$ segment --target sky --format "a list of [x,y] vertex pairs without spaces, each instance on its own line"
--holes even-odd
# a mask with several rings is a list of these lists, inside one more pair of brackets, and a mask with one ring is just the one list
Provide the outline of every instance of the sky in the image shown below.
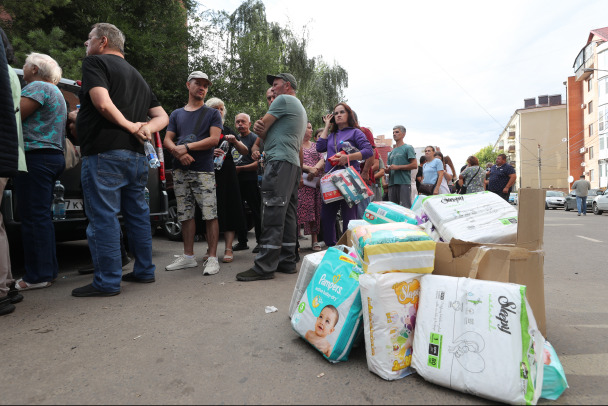
[[[264,0],[268,20],[287,26],[298,34],[306,26],[309,33],[308,57],[320,57],[329,64],[337,63],[348,71],[349,83],[344,93],[348,104],[357,112],[361,125],[371,128],[375,136],[382,134],[391,138],[394,125],[404,125],[407,130],[405,142],[417,147],[429,145],[440,146],[443,153],[450,156],[457,168],[465,164],[466,158],[489,144],[494,145],[515,110],[524,107],[524,98],[561,94],[565,104],[566,90],[563,82],[574,75],[573,64],[578,53],[585,46],[591,30],[608,26],[608,0],[569,1],[539,0],[480,1],[476,0],[422,2],[407,0],[376,1]],[[198,0],[201,7],[232,12],[243,2],[239,0]]]

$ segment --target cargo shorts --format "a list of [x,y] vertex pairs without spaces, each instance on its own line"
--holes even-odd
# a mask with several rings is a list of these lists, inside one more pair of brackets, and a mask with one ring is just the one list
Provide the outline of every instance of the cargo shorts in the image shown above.
[[217,210],[216,187],[215,176],[214,172],[204,172],[176,169],[173,171],[174,183],[174,189],[177,205],[177,217],[180,222],[194,218],[195,208],[196,202],[202,210],[202,220],[211,220],[217,218]]

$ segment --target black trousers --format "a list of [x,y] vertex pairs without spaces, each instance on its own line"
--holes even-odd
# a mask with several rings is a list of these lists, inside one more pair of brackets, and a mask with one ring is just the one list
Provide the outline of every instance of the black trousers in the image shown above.
[[[262,230],[262,223],[261,218],[262,214],[261,205],[261,194],[257,179],[257,176],[256,179],[248,180],[239,180],[240,191],[242,200],[246,201],[253,214],[256,243],[259,243]],[[242,244],[248,244],[247,229],[239,231],[238,236],[238,242]]]

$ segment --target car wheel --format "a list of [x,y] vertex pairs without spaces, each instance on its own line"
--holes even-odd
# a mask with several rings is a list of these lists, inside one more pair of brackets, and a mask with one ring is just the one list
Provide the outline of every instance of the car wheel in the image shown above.
[[596,215],[600,215],[604,212],[601,210],[599,210],[596,203],[593,203],[593,213]]
[[181,224],[177,219],[177,209],[176,200],[171,200],[169,203],[168,212],[168,216],[167,220],[163,223],[163,229],[168,239],[172,241],[182,241],[182,228]]
[[570,209],[567,203],[566,203],[564,207],[564,209],[566,212],[571,210],[571,207]]

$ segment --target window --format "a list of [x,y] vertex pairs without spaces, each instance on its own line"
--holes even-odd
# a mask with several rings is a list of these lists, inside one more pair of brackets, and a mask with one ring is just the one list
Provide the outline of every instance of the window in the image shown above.
[[589,172],[590,182],[593,182],[594,180],[594,171],[592,168]]
[[593,123],[590,123],[588,129],[589,127],[589,136],[591,137],[593,134]]
[[594,150],[592,145],[590,148],[589,146],[589,159],[593,159],[594,154]]
[[587,81],[588,87],[588,92],[591,92],[593,88],[592,84],[593,80],[593,75],[591,75]]
[[601,106],[598,111],[598,116],[599,114],[598,121],[598,132],[601,133],[605,130],[605,112],[608,112],[608,106],[604,105],[606,106]]
[[605,137],[600,137],[599,144],[600,151],[604,150],[605,146]]
[[593,101],[589,101],[588,104],[588,114],[591,114],[593,111]]

